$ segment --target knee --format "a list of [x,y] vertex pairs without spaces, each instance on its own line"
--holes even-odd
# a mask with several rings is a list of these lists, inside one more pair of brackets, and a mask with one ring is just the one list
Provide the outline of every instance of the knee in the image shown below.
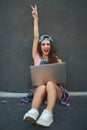
[[52,88],[56,85],[51,81],[48,81],[47,84],[47,88]]
[[42,86],[38,86],[36,92],[40,93],[38,94],[40,95],[44,95],[46,91],[46,86],[44,85],[40,85]]
[[46,88],[46,86],[45,85],[41,85],[40,87],[40,91],[43,92],[45,92]]
[[47,86],[53,86],[54,84],[52,81],[48,81],[47,84]]

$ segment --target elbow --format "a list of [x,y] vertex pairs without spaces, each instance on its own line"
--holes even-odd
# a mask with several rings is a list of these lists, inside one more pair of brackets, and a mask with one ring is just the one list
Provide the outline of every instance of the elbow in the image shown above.
[[39,33],[35,33],[37,34],[34,34],[34,38],[37,39],[39,39]]
[[40,41],[39,40],[39,35],[34,35],[34,40]]

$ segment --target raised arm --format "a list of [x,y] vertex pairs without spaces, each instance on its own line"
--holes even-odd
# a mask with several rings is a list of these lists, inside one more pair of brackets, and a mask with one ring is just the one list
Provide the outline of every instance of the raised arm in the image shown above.
[[35,7],[31,6],[32,10],[32,15],[34,19],[34,38],[32,50],[32,56],[34,60],[35,61],[38,57],[39,55],[37,50],[39,38],[39,32],[38,19],[38,15],[37,6],[35,4]]

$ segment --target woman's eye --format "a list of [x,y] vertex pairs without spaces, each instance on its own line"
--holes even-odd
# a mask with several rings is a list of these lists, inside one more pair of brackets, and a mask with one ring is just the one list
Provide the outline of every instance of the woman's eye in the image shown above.
[[47,43],[48,47],[50,44],[51,43]]
[[43,46],[46,46],[44,45],[50,46],[50,43],[45,44],[45,43],[40,44]]
[[46,44],[41,44],[43,46]]

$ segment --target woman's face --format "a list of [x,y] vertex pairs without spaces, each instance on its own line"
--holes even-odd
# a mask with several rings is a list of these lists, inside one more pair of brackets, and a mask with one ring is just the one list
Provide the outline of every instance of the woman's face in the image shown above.
[[50,41],[49,40],[45,40],[41,42],[41,50],[43,54],[43,55],[47,56],[49,54],[51,46],[50,45]]

